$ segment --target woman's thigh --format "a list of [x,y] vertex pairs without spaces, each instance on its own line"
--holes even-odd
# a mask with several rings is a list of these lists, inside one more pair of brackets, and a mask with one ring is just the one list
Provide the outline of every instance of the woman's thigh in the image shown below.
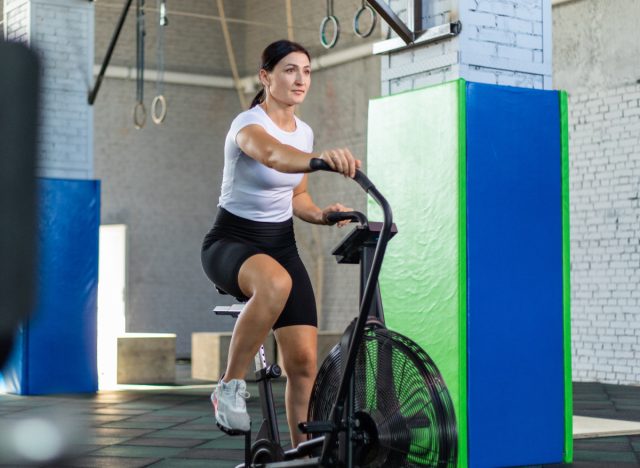
[[201,257],[203,269],[208,278],[219,288],[225,292],[243,301],[248,299],[238,284],[238,276],[240,269],[247,259],[262,252],[261,250],[247,243],[239,241],[227,239],[218,239],[201,253]]
[[307,325],[313,327],[317,327],[317,315],[315,298],[311,282],[306,269],[299,256],[296,254],[283,259],[279,259],[280,263],[290,275],[292,282],[291,292],[282,312],[273,327],[274,330],[284,327],[299,325]]
[[213,243],[209,248],[202,252],[202,260],[203,268],[208,277],[218,288],[242,301],[246,301],[259,291],[265,295],[273,296],[274,300],[282,301],[281,307],[284,307],[285,302],[288,298],[291,288],[291,280],[289,272],[275,259],[258,248],[250,244],[235,240],[221,239]]

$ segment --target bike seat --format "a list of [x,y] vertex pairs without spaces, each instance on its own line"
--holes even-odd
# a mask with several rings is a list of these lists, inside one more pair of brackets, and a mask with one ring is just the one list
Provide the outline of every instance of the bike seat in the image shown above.
[[235,304],[228,306],[216,306],[212,311],[217,315],[221,315],[232,316],[233,318],[237,318],[244,308],[244,304]]
[[[220,295],[230,295],[230,294],[218,286],[216,285],[214,285],[216,289]],[[237,300],[242,303],[246,303],[248,300],[248,299],[244,297],[240,297],[234,296],[236,300]]]
[[[212,311],[217,315],[224,315],[231,316],[236,319],[240,313],[243,309],[247,299],[235,297],[241,304],[234,304],[230,306],[216,306]],[[222,295],[230,295],[228,293],[216,285],[215,286],[216,290]]]

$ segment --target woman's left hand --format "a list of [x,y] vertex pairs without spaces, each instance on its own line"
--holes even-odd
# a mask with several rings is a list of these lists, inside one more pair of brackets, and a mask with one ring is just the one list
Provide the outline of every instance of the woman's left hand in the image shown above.
[[[332,212],[342,212],[353,211],[353,209],[346,207],[339,203],[335,203],[327,207],[322,210],[322,218],[323,224],[328,225],[335,224],[329,222],[327,218],[328,214]],[[350,223],[350,220],[342,220],[337,223],[338,228]]]

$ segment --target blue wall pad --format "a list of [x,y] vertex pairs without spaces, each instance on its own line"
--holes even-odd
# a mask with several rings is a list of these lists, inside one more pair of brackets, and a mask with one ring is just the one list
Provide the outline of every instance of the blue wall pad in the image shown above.
[[39,246],[36,307],[29,322],[23,325],[19,332],[13,354],[3,373],[6,389],[11,392],[25,395],[62,393],[93,392],[97,390],[97,296],[98,274],[98,239],[100,219],[100,182],[93,180],[38,179],[39,194],[38,239]]
[[543,91],[467,83],[467,221],[468,279],[468,383],[469,459],[471,467],[489,467],[562,462],[564,446],[564,418],[561,171],[559,96],[556,91]]

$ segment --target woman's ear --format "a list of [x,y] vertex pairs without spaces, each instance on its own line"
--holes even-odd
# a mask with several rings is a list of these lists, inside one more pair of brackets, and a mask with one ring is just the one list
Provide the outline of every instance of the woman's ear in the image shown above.
[[259,72],[259,79],[261,83],[265,88],[269,86],[269,78],[268,73],[266,70],[262,69]]

